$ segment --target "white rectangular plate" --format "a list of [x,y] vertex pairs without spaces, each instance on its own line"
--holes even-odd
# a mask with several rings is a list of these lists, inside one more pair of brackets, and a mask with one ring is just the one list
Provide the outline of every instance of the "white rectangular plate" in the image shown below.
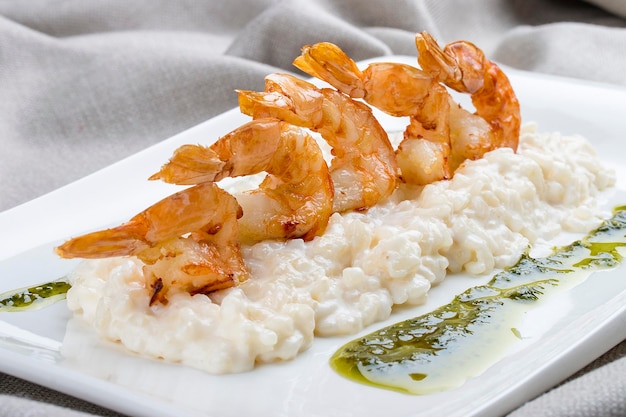
[[[317,339],[311,348],[293,361],[260,366],[245,374],[214,376],[193,369],[138,357],[111,343],[98,340],[67,312],[65,301],[39,311],[0,314],[0,370],[133,416],[318,416],[495,416],[506,413],[570,375],[626,337],[626,282],[622,266],[615,271],[595,273],[582,284],[551,298],[531,316],[539,319],[525,324],[525,337],[511,354],[457,389],[425,396],[413,396],[356,384],[337,375],[327,366],[330,355],[342,344],[358,336]],[[33,201],[0,214],[0,292],[52,280],[67,273],[77,263],[56,258],[51,249],[70,236],[124,221],[177,188],[145,179],[170,157],[173,150],[184,143],[209,143],[249,119],[234,109],[83,179]],[[521,102],[523,121],[537,121],[539,131],[559,131],[565,134],[582,134],[594,144],[608,167],[617,170],[618,187],[606,205],[626,204],[625,133],[626,89],[546,76],[506,69]],[[367,328],[365,334],[385,325],[435,309],[469,286],[481,284],[488,279],[455,276],[432,290],[428,304],[395,314],[387,321]],[[383,116],[381,122],[388,129],[403,128],[398,120]],[[387,57],[383,59],[414,64],[415,58]]]

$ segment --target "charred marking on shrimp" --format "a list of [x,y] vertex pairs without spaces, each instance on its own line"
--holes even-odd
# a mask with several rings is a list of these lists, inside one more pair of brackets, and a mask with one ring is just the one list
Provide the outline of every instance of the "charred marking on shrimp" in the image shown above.
[[152,295],[150,300],[149,305],[153,305],[157,300],[159,298],[158,296],[160,292],[163,288],[163,284],[162,279],[158,278],[153,284],[153,288]]

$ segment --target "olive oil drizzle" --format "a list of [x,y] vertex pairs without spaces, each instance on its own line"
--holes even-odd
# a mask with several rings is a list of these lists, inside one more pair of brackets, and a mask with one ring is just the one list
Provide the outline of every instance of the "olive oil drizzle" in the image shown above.
[[51,282],[10,291],[0,294],[0,312],[8,312],[34,310],[39,309],[66,298],[66,294],[71,286],[69,282],[64,279],[61,279]]
[[382,388],[420,395],[450,389],[460,385],[469,378],[481,373],[494,362],[494,348],[501,354],[511,345],[523,337],[511,321],[516,322],[552,290],[577,273],[584,273],[586,277],[591,271],[616,268],[624,259],[618,250],[626,245],[626,205],[614,209],[614,215],[585,237],[569,245],[554,249],[550,257],[532,258],[527,251],[516,264],[495,275],[487,284],[470,288],[457,296],[449,303],[429,313],[388,326],[344,345],[330,358],[330,366],[341,375],[354,381]]

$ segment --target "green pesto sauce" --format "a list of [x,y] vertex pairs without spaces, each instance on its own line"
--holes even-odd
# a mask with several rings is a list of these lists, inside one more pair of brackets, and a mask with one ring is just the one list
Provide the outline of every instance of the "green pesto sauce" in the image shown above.
[[66,294],[71,285],[66,280],[58,280],[47,283],[15,290],[0,294],[0,312],[36,310],[66,298]]
[[527,253],[523,254],[517,264],[496,275],[485,285],[473,287],[458,295],[449,303],[427,314],[391,325],[342,346],[330,359],[331,367],[341,375],[358,382],[378,387],[419,395],[446,390],[459,386],[468,379],[481,373],[511,346],[523,337],[515,326],[527,312],[559,285],[583,281],[592,271],[615,268],[623,259],[617,248],[626,246],[626,206],[615,208],[613,217],[607,220],[584,238],[565,247],[555,248],[550,256],[534,258]]

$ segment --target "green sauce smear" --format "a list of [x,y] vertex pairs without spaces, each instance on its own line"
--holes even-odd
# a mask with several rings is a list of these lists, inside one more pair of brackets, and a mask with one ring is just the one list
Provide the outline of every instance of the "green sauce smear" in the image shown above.
[[341,375],[354,381],[381,388],[419,395],[452,389],[461,385],[468,379],[481,373],[497,360],[498,355],[503,355],[509,347],[524,337],[515,326],[525,313],[535,306],[558,286],[573,285],[583,281],[592,271],[613,269],[623,261],[618,249],[626,246],[626,206],[616,207],[613,216],[584,238],[567,246],[555,248],[549,257],[532,258],[526,251],[515,265],[497,274],[485,285],[473,287],[458,295],[448,304],[426,314],[388,326],[342,346],[330,359],[330,366]]
[[0,294],[0,312],[6,312],[34,310],[44,307],[66,298],[66,294],[71,286],[67,281],[63,279],[42,284],[23,288],[7,292]]

